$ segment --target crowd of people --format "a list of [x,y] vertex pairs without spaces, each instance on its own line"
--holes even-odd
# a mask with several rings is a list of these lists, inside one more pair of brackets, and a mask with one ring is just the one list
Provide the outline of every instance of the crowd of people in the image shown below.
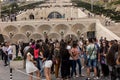
[[[56,40],[54,41],[47,39],[45,41],[41,40],[34,41],[36,40],[31,39],[29,43],[24,43],[22,42],[18,44],[15,44],[16,48],[16,56],[18,56],[18,54],[19,50],[24,59],[26,71],[29,75],[30,73],[29,80],[33,80],[32,79],[33,72],[36,72],[37,76],[37,80],[40,80],[40,76],[41,77],[45,76],[46,80],[52,80],[51,78],[51,74],[55,74],[56,79],[59,80],[59,79],[68,80],[71,78],[80,77],[87,77],[87,80],[90,80],[91,78],[90,72],[93,71],[94,73],[94,80],[96,80],[100,78],[101,76],[105,77],[104,79],[109,77],[111,75],[111,80],[115,80],[115,78],[116,78],[120,79],[120,75],[116,77],[114,76],[112,76],[112,73],[114,66],[119,65],[120,65],[120,45],[118,41],[117,40],[113,40],[109,41],[105,38],[103,40],[102,36],[100,40],[98,40],[95,38],[90,38],[87,40],[79,39],[81,40],[71,40],[73,39],[67,40],[63,40],[63,39],[60,41]],[[9,60],[12,60],[12,49],[9,42],[4,42],[6,43],[2,44],[0,51],[1,51],[2,57],[2,58],[5,62],[5,66],[9,65],[8,64],[7,62],[9,58]],[[83,68],[87,70],[86,73],[88,75],[83,75],[82,68],[83,70]],[[99,67],[100,65],[101,67],[101,68]]]

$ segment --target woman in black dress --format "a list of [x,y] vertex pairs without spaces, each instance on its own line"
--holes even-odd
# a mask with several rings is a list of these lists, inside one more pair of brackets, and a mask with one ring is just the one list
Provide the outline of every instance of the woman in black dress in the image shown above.
[[67,44],[65,43],[64,42],[61,46],[60,50],[61,58],[61,75],[63,79],[63,80],[69,77],[70,73],[70,63],[69,59],[70,55],[68,50],[66,48]]
[[106,58],[105,54],[106,56],[108,52],[108,48],[109,48],[107,43],[106,42],[102,42],[101,44],[100,51],[100,60],[102,71],[103,76],[105,77],[109,76],[109,68],[106,62]]

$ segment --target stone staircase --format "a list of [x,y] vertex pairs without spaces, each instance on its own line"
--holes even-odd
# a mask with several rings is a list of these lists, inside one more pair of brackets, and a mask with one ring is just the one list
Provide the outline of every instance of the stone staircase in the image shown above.
[[[100,20],[101,24],[114,33],[119,37],[120,37],[120,23],[116,23],[113,21],[111,21],[112,20],[104,16],[97,15],[93,16],[95,15],[92,13],[90,14],[94,15],[90,18],[95,18]],[[109,22],[110,20],[110,25],[107,25],[106,27],[105,23],[108,19]],[[89,13],[91,12],[85,9],[84,13],[88,14]],[[82,7],[81,9],[83,9]],[[88,18],[89,18],[89,17],[88,16]]]
[[120,23],[115,23],[114,21],[110,21],[110,25],[107,25],[106,27],[105,22],[106,21],[105,18],[97,18],[100,20],[101,24],[114,33],[119,37],[120,37]]
[[119,37],[120,37],[120,23],[116,23],[113,21],[110,22],[110,25],[107,25],[106,27],[105,23],[106,19],[102,17],[98,16],[95,16],[97,17],[93,17],[100,20],[101,24],[114,33]]
[[[116,23],[113,21],[111,21],[110,19],[106,19],[106,18],[107,17],[103,16],[95,15],[97,16],[91,18],[94,18],[99,19],[101,23],[101,24],[114,33],[119,37],[120,37],[120,23]],[[110,25],[107,25],[106,27],[105,22],[107,20],[109,20],[110,20],[110,21]],[[87,14],[89,11],[84,12]]]
[[117,23],[117,24],[110,26],[105,27],[110,30],[118,36],[120,37],[120,23]]

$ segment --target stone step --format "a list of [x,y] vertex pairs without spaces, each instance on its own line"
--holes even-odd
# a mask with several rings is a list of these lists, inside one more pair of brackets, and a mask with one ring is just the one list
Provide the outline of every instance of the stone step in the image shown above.
[[120,24],[116,26],[112,26],[106,28],[108,29],[114,33],[118,36],[120,37]]

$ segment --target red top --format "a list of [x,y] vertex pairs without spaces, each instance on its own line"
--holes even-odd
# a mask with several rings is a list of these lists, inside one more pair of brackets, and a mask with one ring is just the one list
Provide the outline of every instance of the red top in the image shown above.
[[34,49],[34,58],[38,58],[39,56],[39,49]]

